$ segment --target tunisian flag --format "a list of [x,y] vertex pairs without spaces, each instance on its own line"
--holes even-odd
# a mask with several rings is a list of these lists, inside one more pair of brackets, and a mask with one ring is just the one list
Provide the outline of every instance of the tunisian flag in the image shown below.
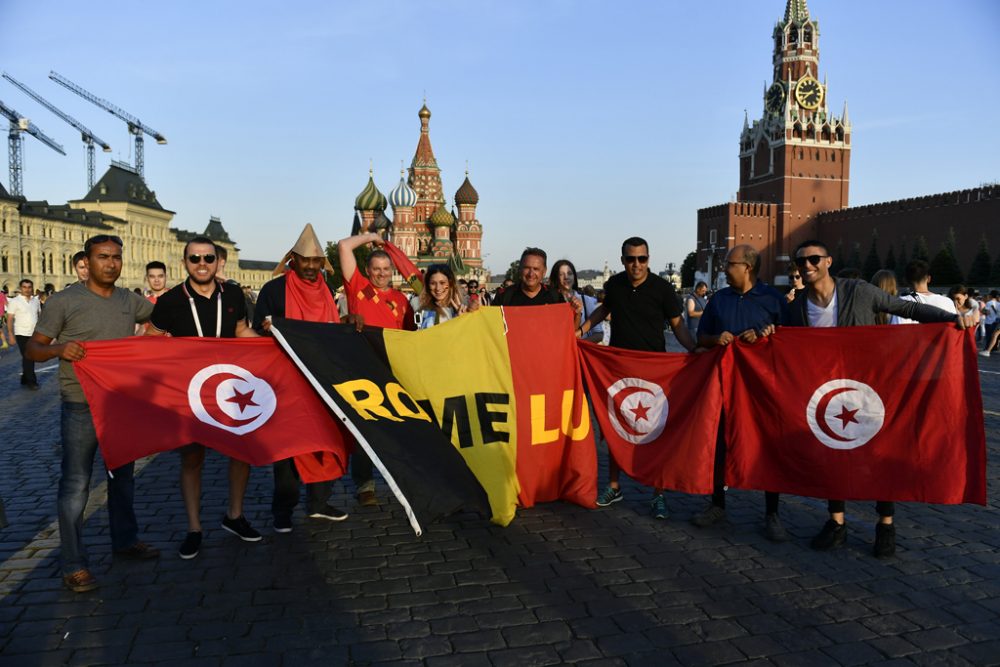
[[300,474],[306,483],[343,476],[349,451],[337,422],[289,358],[272,338],[234,339],[136,337],[83,343],[88,355],[73,366],[89,403],[103,458],[110,469],[143,457],[195,442],[252,465],[262,465],[299,455],[311,465],[300,467]]
[[711,493],[716,439],[723,400],[720,375],[727,360],[723,347],[699,354],[643,352],[602,346],[580,341],[578,345],[581,362],[594,405],[594,410],[614,460],[627,475],[646,485],[692,493]]
[[985,434],[975,346],[971,334],[946,324],[810,329],[786,328],[753,345],[736,344],[733,349],[732,395],[725,412],[728,439],[727,480],[735,487],[778,491],[823,498],[985,504]]

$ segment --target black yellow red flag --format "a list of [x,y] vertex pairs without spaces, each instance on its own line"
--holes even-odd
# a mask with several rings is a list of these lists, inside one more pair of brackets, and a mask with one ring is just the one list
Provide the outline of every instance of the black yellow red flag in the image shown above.
[[379,471],[404,509],[415,532],[421,534],[423,525],[461,509],[477,510],[489,515],[489,503],[485,490],[427,411],[400,383],[369,343],[350,326],[274,318],[270,330],[323,400],[338,416]]

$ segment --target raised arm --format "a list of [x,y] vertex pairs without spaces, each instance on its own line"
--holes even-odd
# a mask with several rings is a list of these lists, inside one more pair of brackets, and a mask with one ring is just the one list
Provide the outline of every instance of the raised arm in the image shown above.
[[372,232],[370,233],[352,236],[347,237],[339,241],[337,245],[343,279],[345,283],[351,281],[357,269],[357,265],[354,253],[355,249],[367,243],[373,243],[377,246],[384,245],[384,240],[376,233]]

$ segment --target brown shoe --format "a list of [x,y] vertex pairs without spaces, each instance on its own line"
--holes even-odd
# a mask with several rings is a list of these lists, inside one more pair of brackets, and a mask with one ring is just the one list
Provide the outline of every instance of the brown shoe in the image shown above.
[[377,507],[379,504],[375,492],[372,490],[363,490],[358,493],[357,498],[361,507]]
[[114,551],[115,555],[132,560],[145,560],[158,558],[160,554],[159,550],[143,542],[140,541],[125,549]]
[[66,588],[75,593],[82,593],[94,590],[99,586],[97,581],[87,569],[81,569],[63,577],[63,583]]

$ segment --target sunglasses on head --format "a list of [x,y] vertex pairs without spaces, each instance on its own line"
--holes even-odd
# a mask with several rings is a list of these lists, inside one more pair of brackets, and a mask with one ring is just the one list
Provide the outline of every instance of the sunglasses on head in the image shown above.
[[85,252],[89,252],[89,250],[93,245],[112,242],[121,247],[123,247],[123,242],[120,237],[113,235],[97,235],[86,240],[84,248]]
[[216,259],[216,254],[207,254],[203,255],[197,254],[190,254],[187,258],[190,263],[195,264],[199,264],[203,259],[206,264],[211,264],[215,263]]
[[649,258],[648,255],[637,255],[631,256],[623,256],[622,259],[624,263],[630,264],[638,262],[638,263],[643,264],[647,262]]
[[821,260],[828,257],[827,255],[808,255],[810,256],[796,257],[794,261],[797,266],[801,268],[805,267],[807,262],[814,266],[818,266]]

